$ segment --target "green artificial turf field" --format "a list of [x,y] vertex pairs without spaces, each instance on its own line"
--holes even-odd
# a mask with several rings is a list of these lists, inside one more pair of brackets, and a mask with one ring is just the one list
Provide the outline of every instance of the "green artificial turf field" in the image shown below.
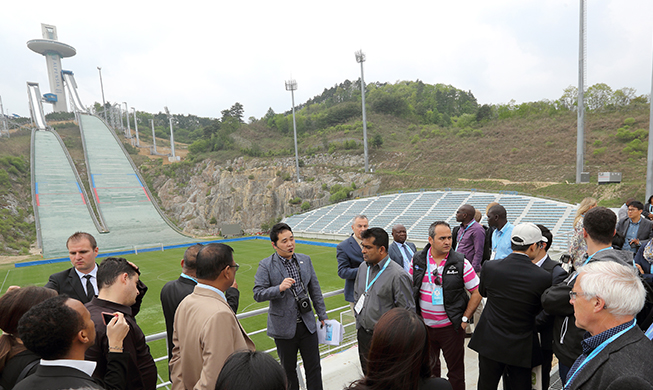
[[[165,283],[178,278],[181,272],[180,261],[186,248],[141,253],[123,256],[138,265],[141,271],[141,279],[149,288],[143,300],[142,308],[136,319],[143,332],[148,335],[165,331],[165,324],[159,297],[161,289]],[[259,261],[273,253],[270,241],[258,239],[226,243],[234,249],[234,259],[240,266],[236,278],[240,292],[239,313],[267,307],[269,302],[258,303],[254,301],[252,291],[254,283],[254,278]],[[324,293],[344,288],[344,281],[337,276],[337,261],[335,256],[336,248],[301,244],[296,244],[296,252],[308,254],[311,258],[322,290]],[[66,269],[71,266],[69,262],[16,268],[12,265],[0,266],[0,291],[5,292],[8,286],[45,285],[50,274]],[[265,314],[241,320],[246,332],[252,332],[266,327],[267,316]],[[274,342],[264,332],[251,336],[258,350],[266,350],[274,347]],[[165,339],[150,343],[152,355],[156,358],[166,355]],[[342,294],[325,300],[328,310],[347,305]],[[159,375],[167,381],[167,360],[157,363]],[[328,317],[340,320],[336,313]],[[98,263],[103,259],[98,257]]]

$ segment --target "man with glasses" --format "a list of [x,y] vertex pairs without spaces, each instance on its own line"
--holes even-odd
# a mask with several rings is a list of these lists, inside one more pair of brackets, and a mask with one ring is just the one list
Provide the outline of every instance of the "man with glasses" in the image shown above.
[[[464,347],[465,333],[469,320],[479,304],[482,298],[478,290],[479,279],[470,262],[462,254],[452,250],[452,233],[448,223],[439,221],[432,224],[429,229],[428,245],[414,256],[411,271],[413,278],[413,290],[417,313],[421,315],[428,328],[430,345],[435,361],[431,371],[433,376],[440,377],[441,371],[439,355],[441,349],[448,367],[447,377],[454,390],[465,390],[464,357]],[[467,292],[472,293],[469,299]]]
[[290,226],[284,223],[277,223],[271,228],[270,237],[275,253],[260,261],[256,274],[253,291],[256,302],[270,301],[268,314],[267,331],[268,336],[274,339],[277,347],[277,352],[287,376],[289,390],[299,390],[299,383],[296,371],[297,351],[301,353],[306,375],[307,390],[319,390],[323,388],[318,344],[317,327],[311,302],[323,327],[327,318],[325,303],[316,274],[309,256],[295,252],[295,240]]
[[229,305],[224,293],[234,282],[236,273],[239,267],[233,260],[233,250],[229,245],[212,243],[205,246],[197,253],[196,264],[196,274],[197,284],[192,293],[183,300],[177,309],[174,322],[172,358],[169,363],[171,372],[172,389],[214,389],[219,374],[227,358],[234,352],[247,349],[254,350],[254,344],[243,329]]
[[616,228],[617,232],[623,236],[625,240],[622,249],[632,252],[633,254],[637,252],[640,246],[646,244],[653,234],[653,222],[645,218],[642,218],[643,204],[639,201],[632,201],[627,207],[627,212],[628,218],[619,221]]
[[633,266],[610,261],[590,263],[580,268],[574,286],[569,295],[570,301],[573,306],[577,326],[587,331],[582,341],[582,353],[574,363],[569,372],[565,389],[653,389],[653,344],[636,325],[635,316],[644,306],[646,291]]

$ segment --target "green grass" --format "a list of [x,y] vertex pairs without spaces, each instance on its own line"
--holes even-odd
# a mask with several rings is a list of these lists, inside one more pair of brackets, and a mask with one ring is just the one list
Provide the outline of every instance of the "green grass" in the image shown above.
[[[147,335],[165,331],[165,324],[159,297],[161,289],[166,282],[177,279],[181,271],[180,262],[185,249],[175,249],[162,252],[148,252],[124,257],[138,265],[141,271],[141,279],[149,288],[144,298],[141,310],[136,319],[143,332]],[[234,259],[240,266],[236,278],[240,292],[239,313],[267,307],[269,302],[258,303],[253,300],[254,277],[259,261],[273,253],[269,240],[252,240],[227,243],[234,248]],[[322,291],[327,292],[343,288],[345,282],[337,276],[337,261],[335,255],[335,248],[298,244],[295,251],[307,254],[311,257]],[[3,266],[0,270],[0,280],[4,281],[0,290],[4,293],[9,285],[45,285],[50,274],[69,268],[70,262],[18,268]],[[242,320],[243,326],[248,333],[266,327],[267,316],[261,315]],[[251,336],[258,350],[266,350],[274,347],[274,342],[264,333]],[[151,353],[155,358],[165,355],[165,339],[150,343]],[[327,310],[346,305],[343,294],[326,299]],[[159,375],[167,380],[167,365],[165,361],[157,364]],[[340,319],[332,314],[331,318]]]

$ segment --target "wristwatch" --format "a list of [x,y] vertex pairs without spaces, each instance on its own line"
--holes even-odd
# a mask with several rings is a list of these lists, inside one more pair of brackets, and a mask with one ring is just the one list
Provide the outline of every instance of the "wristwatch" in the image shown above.
[[469,323],[469,318],[465,316],[462,317],[462,322],[465,323]]

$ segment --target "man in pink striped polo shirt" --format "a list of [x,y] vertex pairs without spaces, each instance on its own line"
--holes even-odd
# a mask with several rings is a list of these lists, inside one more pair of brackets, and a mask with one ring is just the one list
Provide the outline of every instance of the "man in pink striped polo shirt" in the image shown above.
[[[469,320],[482,298],[478,291],[479,279],[470,262],[461,254],[452,250],[452,235],[450,227],[446,222],[438,221],[432,224],[429,229],[428,245],[421,251],[415,254],[410,272],[413,277],[413,289],[417,313],[422,316],[429,330],[430,344],[436,358],[435,365],[432,369],[432,376],[441,377],[441,367],[439,359],[440,350],[442,350],[448,369],[447,377],[454,390],[465,390],[464,357],[464,347],[465,331]],[[471,294],[471,298],[467,295],[468,290]]]

